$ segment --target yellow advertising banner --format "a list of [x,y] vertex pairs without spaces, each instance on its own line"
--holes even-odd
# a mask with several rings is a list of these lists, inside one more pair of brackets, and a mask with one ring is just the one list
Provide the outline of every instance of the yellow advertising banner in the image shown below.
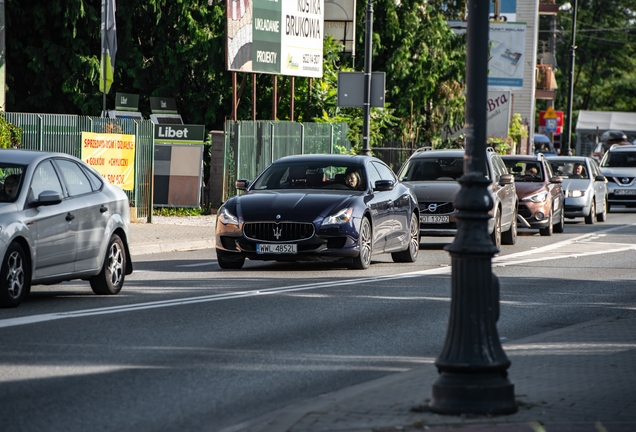
[[135,140],[135,135],[125,134],[117,134],[82,132],[82,144],[81,159],[92,167],[111,183],[119,187],[124,190],[134,190],[134,184]]

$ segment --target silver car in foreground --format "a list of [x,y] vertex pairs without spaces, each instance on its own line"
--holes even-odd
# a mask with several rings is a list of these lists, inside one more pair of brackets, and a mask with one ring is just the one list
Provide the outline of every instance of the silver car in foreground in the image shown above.
[[583,217],[586,224],[593,224],[597,221],[602,222],[606,221],[607,214],[609,210],[607,189],[605,176],[603,176],[596,161],[590,157],[576,156],[554,156],[546,158],[550,164],[555,175],[563,178],[562,188],[565,196],[565,217],[570,219],[579,217]]
[[130,218],[128,197],[121,189],[108,183],[92,168],[80,160],[68,154],[8,149],[1,149],[0,157],[0,307],[16,307],[26,298],[33,284],[52,284],[75,279],[88,280],[94,293],[104,295],[117,294],[123,286],[125,275],[132,273],[132,264],[128,248]]

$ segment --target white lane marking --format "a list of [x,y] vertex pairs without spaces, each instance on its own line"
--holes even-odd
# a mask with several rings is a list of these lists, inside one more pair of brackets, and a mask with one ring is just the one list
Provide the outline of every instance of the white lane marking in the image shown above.
[[209,262],[190,264],[178,265],[175,267],[199,267],[213,265],[217,264],[216,260],[214,260]]
[[[109,314],[199,303],[253,297],[257,296],[309,290],[339,286],[354,285],[391,279],[392,280],[418,277],[423,275],[440,274],[449,274],[452,270],[452,266],[444,267],[398,274],[360,278],[338,281],[322,282],[264,289],[188,298],[159,301],[95,309],[53,313],[28,316],[0,320],[0,328],[10,327],[62,319]],[[502,256],[493,259],[493,263],[503,262],[507,265],[519,264],[541,260],[567,258],[575,255],[555,255],[548,258],[546,257],[514,261],[510,259],[552,251],[561,247],[597,237],[601,234],[629,227],[636,226],[636,223],[607,229],[591,234],[587,234],[528,251]],[[636,245],[624,244],[620,247],[612,251],[622,251],[636,248]],[[578,256],[597,254],[591,251],[575,254]],[[608,254],[608,249],[603,252]]]

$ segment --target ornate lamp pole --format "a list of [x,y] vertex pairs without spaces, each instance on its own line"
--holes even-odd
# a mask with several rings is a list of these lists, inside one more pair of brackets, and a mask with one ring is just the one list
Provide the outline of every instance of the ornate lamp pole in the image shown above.
[[493,206],[493,200],[488,190],[489,180],[485,177],[487,162],[486,158],[487,116],[485,108],[487,101],[487,68],[489,32],[489,2],[485,0],[468,0],[466,95],[466,149],[464,165],[464,174],[459,180],[461,188],[455,200],[458,211],[458,232],[452,244],[445,248],[451,254],[452,271],[451,284],[452,292],[450,316],[446,339],[442,352],[436,360],[439,376],[432,389],[431,411],[444,414],[505,414],[517,412],[517,406],[514,399],[514,386],[507,378],[507,369],[511,365],[501,346],[496,326],[499,304],[499,281],[492,271],[492,258],[498,251],[488,236],[489,211]]

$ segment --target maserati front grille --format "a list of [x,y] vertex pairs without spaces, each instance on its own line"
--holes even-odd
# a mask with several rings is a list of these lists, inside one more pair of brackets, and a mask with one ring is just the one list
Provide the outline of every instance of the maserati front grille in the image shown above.
[[273,222],[246,222],[243,229],[245,237],[252,240],[270,242],[285,242],[305,240],[311,238],[314,234],[315,229],[313,223],[281,222],[277,223]]

